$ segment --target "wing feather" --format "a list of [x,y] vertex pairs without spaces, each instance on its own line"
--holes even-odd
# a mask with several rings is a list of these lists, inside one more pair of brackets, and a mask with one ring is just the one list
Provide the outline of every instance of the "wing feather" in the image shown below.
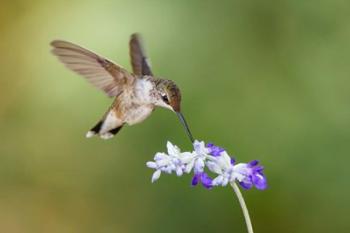
[[145,50],[144,50],[141,36],[136,33],[131,35],[130,42],[129,41],[130,52],[131,64],[133,69],[133,73],[140,76],[143,75],[148,75],[153,76],[149,60],[146,55]]
[[52,53],[57,56],[60,61],[65,64],[66,67],[75,72],[85,77],[91,84],[99,89],[104,91],[108,96],[116,96],[122,91],[126,84],[132,83],[134,81],[134,77],[123,68],[121,66],[114,63],[86,49],[72,43],[66,41],[56,40],[51,43],[52,47],[53,45]]

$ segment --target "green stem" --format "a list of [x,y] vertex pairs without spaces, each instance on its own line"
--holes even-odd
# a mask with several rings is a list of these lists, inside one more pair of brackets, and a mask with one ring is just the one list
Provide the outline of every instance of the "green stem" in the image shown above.
[[247,207],[241,192],[239,188],[235,182],[231,182],[231,185],[237,197],[240,204],[241,208],[242,209],[246,224],[248,233],[253,233],[253,229],[251,221]]

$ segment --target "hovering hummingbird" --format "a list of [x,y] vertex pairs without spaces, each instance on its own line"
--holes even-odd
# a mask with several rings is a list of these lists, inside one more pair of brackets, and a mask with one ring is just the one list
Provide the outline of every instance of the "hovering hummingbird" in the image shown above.
[[103,91],[110,97],[114,97],[113,103],[97,124],[87,132],[86,137],[90,138],[95,135],[99,135],[102,139],[109,139],[116,135],[125,124],[132,125],[139,123],[146,119],[153,111],[157,107],[162,107],[170,110],[176,113],[184,127],[191,141],[193,142],[193,138],[185,119],[180,110],[181,98],[180,88],[171,80],[159,78],[153,75],[149,61],[144,51],[141,38],[139,34],[132,34],[129,44],[131,62],[133,73],[129,73],[126,69],[119,65],[82,47],[66,41],[58,40],[50,42],[53,47],[52,52],[69,69],[81,75],[94,86]]

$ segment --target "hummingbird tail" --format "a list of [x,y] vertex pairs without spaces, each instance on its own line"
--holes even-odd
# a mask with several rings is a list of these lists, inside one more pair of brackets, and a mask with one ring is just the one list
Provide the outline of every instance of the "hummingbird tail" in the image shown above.
[[104,122],[105,121],[101,120],[92,128],[87,132],[86,137],[88,138],[92,137],[97,134],[99,134],[102,139],[109,139],[116,135],[119,132],[123,125],[114,128],[109,130],[110,131],[105,132],[101,132],[102,127]]
[[98,122],[94,127],[90,129],[91,130],[87,132],[86,137],[88,138],[92,137],[100,132],[101,127],[102,127],[103,122],[102,120]]

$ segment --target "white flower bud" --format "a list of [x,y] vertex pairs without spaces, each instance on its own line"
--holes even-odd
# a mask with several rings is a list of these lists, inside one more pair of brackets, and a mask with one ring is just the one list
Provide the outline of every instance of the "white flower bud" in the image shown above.
[[150,161],[146,163],[147,167],[154,169],[158,168],[157,167],[157,164],[154,162]]
[[178,167],[176,170],[177,177],[178,176],[182,176],[183,175],[183,171],[181,167]]
[[160,175],[161,175],[161,171],[159,170],[157,170],[153,173],[152,178],[152,183],[159,179]]

